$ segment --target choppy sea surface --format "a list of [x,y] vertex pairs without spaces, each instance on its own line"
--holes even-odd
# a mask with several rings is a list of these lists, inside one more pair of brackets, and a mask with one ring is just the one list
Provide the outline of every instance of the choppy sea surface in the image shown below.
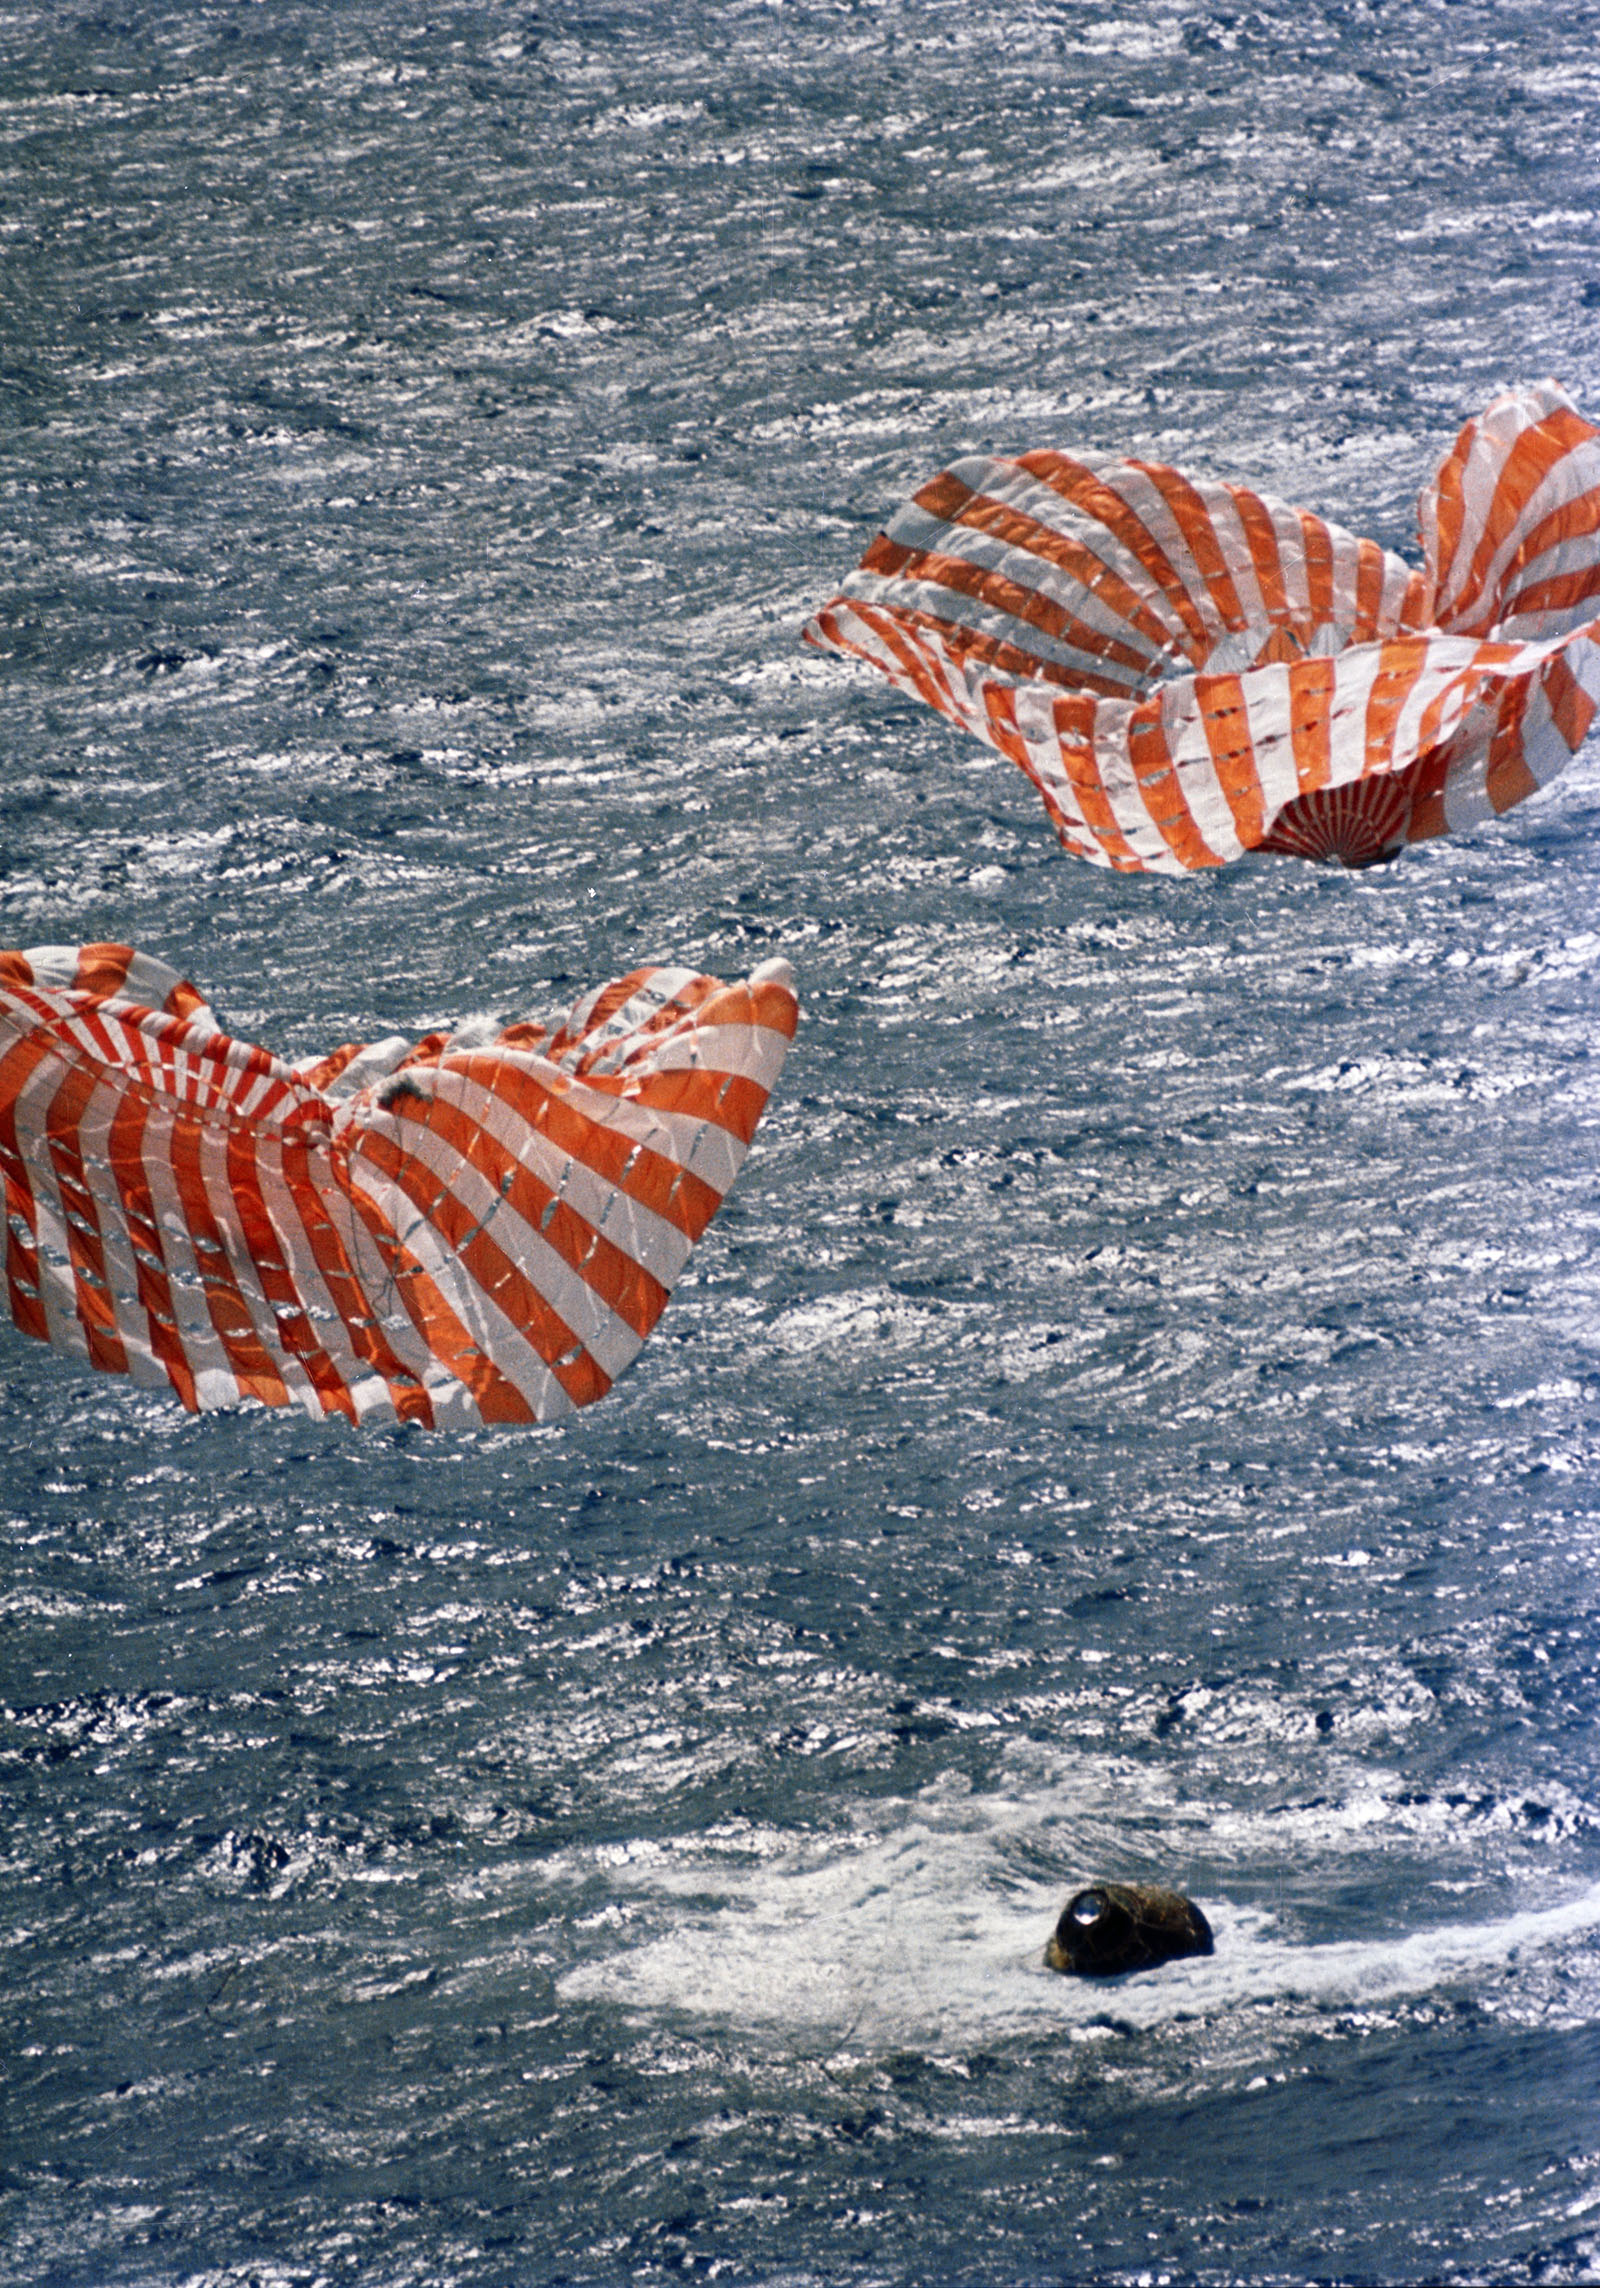
[[[1020,775],[795,637],[903,492],[963,450],[1127,449],[1268,487],[1409,551],[1414,495],[1461,421],[1506,382],[1553,374],[1600,412],[1600,9],[1590,1],[861,0],[58,3],[0,7],[0,945],[128,938],[193,974],[234,1030],[294,1056],[479,1010],[543,1014],[645,959],[796,966],[803,1029],[746,1169],[641,1362],[610,1399],[563,1430],[421,1435],[252,1413],[197,1419],[0,1330],[1,2281],[53,2288],[489,2288],[495,2283],[1580,2282],[1600,2273],[1600,1185],[1600,750],[1503,823],[1358,876],[1272,860],[1185,882],[1111,878],[1064,858]],[[1117,1873],[1181,1882],[1213,1918],[1216,1957],[1100,1989],[1046,1973],[1040,1949],[1069,1889]]]

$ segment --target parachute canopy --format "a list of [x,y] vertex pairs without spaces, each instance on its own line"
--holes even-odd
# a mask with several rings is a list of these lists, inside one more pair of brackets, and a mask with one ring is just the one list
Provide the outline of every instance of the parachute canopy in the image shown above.
[[740,1167],[798,1022],[789,966],[774,960],[733,986],[680,968],[646,968],[588,993],[551,1033],[531,1022],[347,1047],[295,1066],[225,1035],[197,990],[159,961],[121,945],[0,952],[0,1168],[6,1301],[18,1328],[104,1369],[175,1391],[189,1409],[233,1406],[247,1398],[374,1422],[548,1422],[602,1396],[638,1352]]
[[1301,509],[1152,463],[1077,459],[1052,451],[958,461],[905,503],[836,596],[805,628],[807,640],[859,658],[1016,762],[1035,784],[1067,851],[1115,870],[1177,872],[1223,864],[1256,849],[1361,865],[1510,809],[1557,775],[1584,741],[1600,697],[1600,434],[1549,381],[1502,395],[1464,429],[1418,502],[1424,570]]

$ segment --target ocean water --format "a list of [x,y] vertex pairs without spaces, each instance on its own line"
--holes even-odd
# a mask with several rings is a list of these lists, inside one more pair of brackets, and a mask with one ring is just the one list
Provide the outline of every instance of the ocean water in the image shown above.
[[[69,0],[0,8],[1,944],[128,938],[192,973],[234,1029],[292,1055],[482,1010],[542,1014],[645,959],[796,966],[803,1028],[745,1171],[633,1374],[567,1429],[426,1436],[250,1413],[197,1419],[0,1330],[1,2281],[53,2288],[493,2288],[493,2284],[1591,2281],[1600,2271],[1600,1184],[1600,748],[1503,823],[1360,876],[1272,860],[1185,882],[1111,878],[1065,859],[1019,774],[796,638],[899,496],[960,451],[1136,450],[1272,489],[1410,550],[1414,495],[1460,422],[1506,382],[1551,374],[1600,411],[1600,6],[1495,0],[787,0],[774,4]],[[1097,1874],[1180,1882],[1214,1921],[1216,1956],[1101,1988],[1047,1974],[1040,1953],[1065,1894]]]

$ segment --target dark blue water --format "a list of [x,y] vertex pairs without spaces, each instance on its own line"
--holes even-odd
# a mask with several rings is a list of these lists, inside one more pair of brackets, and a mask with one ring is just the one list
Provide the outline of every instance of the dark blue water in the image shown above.
[[[1500,825],[1360,877],[1273,861],[1190,882],[1106,878],[1061,856],[1022,777],[794,638],[904,490],[962,450],[1131,449],[1274,488],[1405,549],[1415,491],[1461,420],[1505,382],[1551,373],[1600,414],[1600,7],[1322,0],[622,6],[64,2],[0,8],[0,480],[5,578],[0,944],[130,938],[193,973],[235,1029],[292,1055],[482,1010],[542,1013],[644,959],[797,967],[803,1030],[747,1168],[637,1369],[567,1430],[425,1436],[247,1414],[199,1420],[0,1331],[4,2281],[57,2288],[622,2282],[1585,2281],[1600,2272],[1600,1185],[1600,772],[1593,757]],[[1119,1872],[1186,1883],[1217,1926],[1216,1958],[1099,1991],[1045,1974],[1039,1952],[1068,1889]]]

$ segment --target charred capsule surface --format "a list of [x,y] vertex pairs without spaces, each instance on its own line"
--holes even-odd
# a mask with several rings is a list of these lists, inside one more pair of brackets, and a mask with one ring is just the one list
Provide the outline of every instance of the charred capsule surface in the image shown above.
[[1201,1910],[1181,1894],[1161,1887],[1101,1882],[1079,1892],[1065,1905],[1044,1956],[1047,1967],[1071,1975],[1108,1977],[1142,1969],[1184,1956],[1209,1955],[1214,1951],[1213,1934]]

